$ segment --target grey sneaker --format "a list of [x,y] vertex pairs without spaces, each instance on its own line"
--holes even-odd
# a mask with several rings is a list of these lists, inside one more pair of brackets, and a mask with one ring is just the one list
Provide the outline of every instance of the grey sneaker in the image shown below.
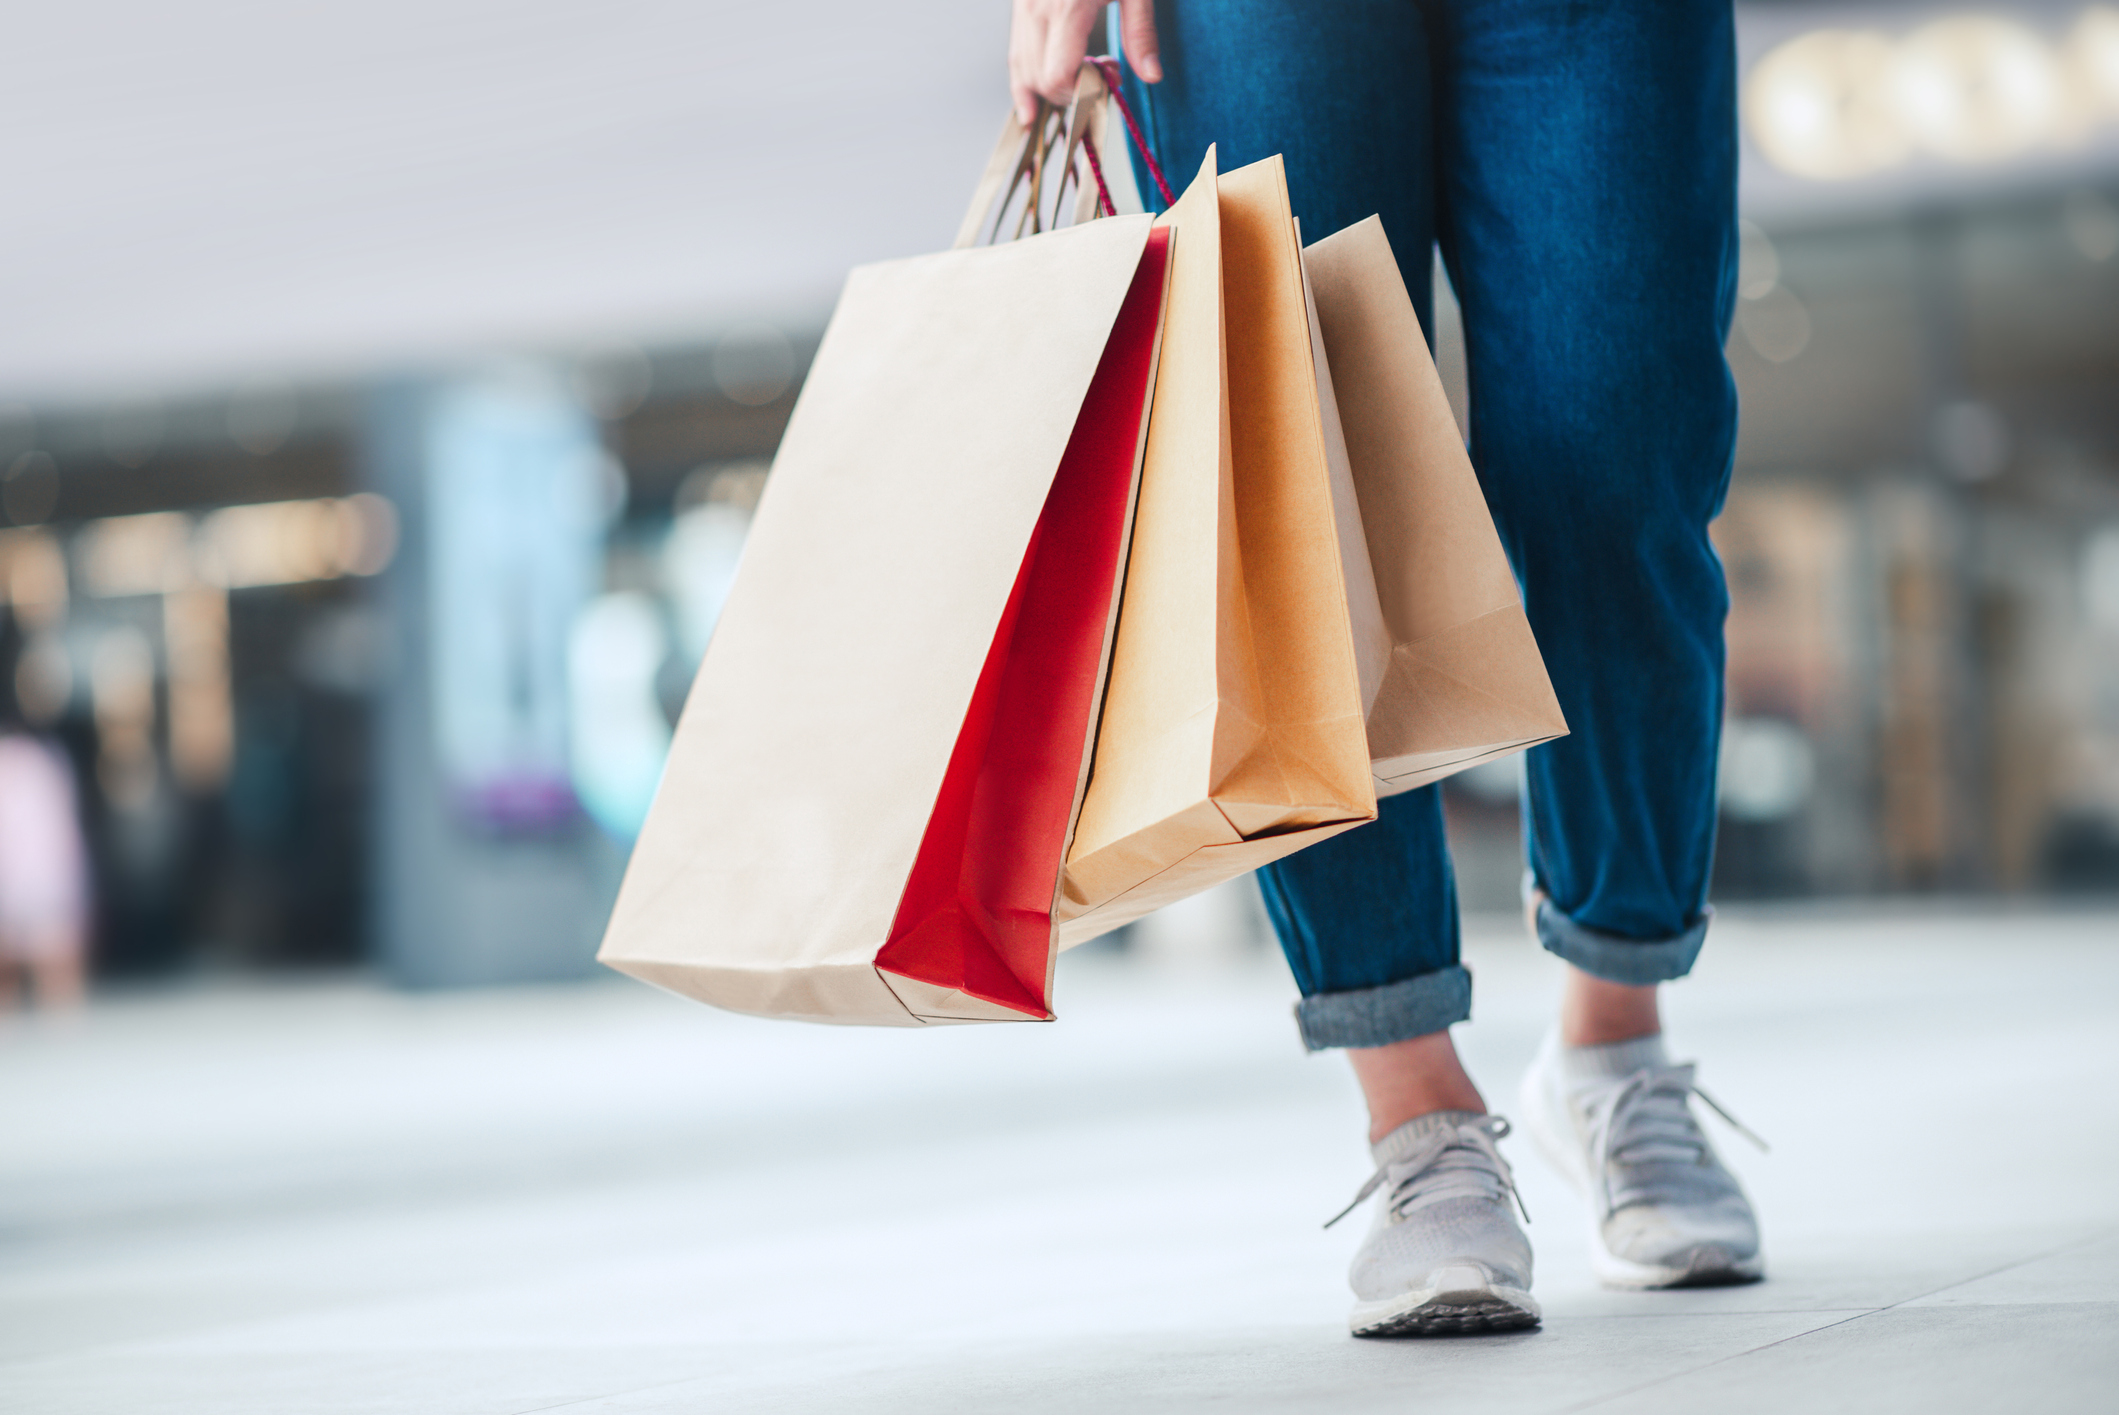
[[1761,1149],[1764,1145],[1695,1085],[1693,1064],[1670,1065],[1659,1037],[1583,1050],[1588,1067],[1563,1062],[1558,1036],[1550,1034],[1522,1084],[1520,1103],[1528,1132],[1542,1155],[1591,1201],[1592,1267],[1605,1285],[1633,1289],[1718,1285],[1756,1281],[1765,1273],[1756,1218],[1737,1180],[1722,1164],[1689,1108],[1695,1094]]
[[1495,1145],[1510,1129],[1502,1117],[1448,1110],[1412,1119],[1371,1147],[1379,1168],[1335,1222],[1381,1189],[1368,1236],[1352,1262],[1350,1280],[1357,1298],[1349,1325],[1357,1338],[1528,1328],[1540,1322],[1539,1308],[1529,1294],[1532,1270],[1531,1249],[1509,1205],[1516,1196],[1511,1170]]

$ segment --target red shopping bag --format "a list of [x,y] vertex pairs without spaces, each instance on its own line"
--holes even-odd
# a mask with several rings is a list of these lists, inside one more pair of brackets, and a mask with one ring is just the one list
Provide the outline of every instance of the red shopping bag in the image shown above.
[[1088,752],[1117,604],[1118,574],[1125,556],[1161,316],[1168,231],[1156,229],[1106,345],[979,679],[878,969],[917,987],[938,989],[959,1009],[967,999],[1031,1017],[1048,1018],[1054,948],[1052,915],[1061,863],[1087,771]]

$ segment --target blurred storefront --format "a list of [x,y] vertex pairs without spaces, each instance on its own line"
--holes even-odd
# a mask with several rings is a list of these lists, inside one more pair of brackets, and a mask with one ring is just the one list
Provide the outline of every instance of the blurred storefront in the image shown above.
[[0,715],[62,744],[75,765],[96,883],[97,961],[106,972],[153,970],[201,956],[242,964],[348,961],[362,956],[369,706],[379,643],[360,585],[390,564],[397,534],[392,506],[355,485],[346,461],[343,409],[322,398],[299,426],[291,392],[251,390],[212,409],[161,409],[0,420]]
[[1745,396],[1738,479],[1718,535],[1738,591],[1730,627],[1733,744],[1725,759],[1724,892],[1766,894],[1900,890],[2119,889],[2119,715],[2108,569],[2119,527],[2119,9],[2062,3],[1978,14],[1929,6],[1845,13],[1785,6],[1746,32],[1747,228],[1731,357]]
[[[2108,190],[2082,186],[1973,207],[1930,206],[1857,225],[1750,235],[1746,292],[1731,353],[1746,397],[1738,480],[1717,535],[1737,590],[1730,631],[1733,744],[1725,771],[1726,883],[1766,894],[1879,889],[2069,889],[2119,886],[2119,717],[2107,580],[2119,524],[2119,207]],[[1746,736],[1768,724],[1792,733],[1780,750]],[[1752,328],[1744,317],[1769,299],[1782,307]],[[1776,774],[1808,781],[1804,790],[1774,788]]]
[[578,974],[654,788],[675,717],[727,588],[810,347],[768,326],[747,324],[702,347],[650,356],[622,345],[355,388],[251,390],[179,404],[0,415],[0,719],[62,745],[74,766],[97,887],[95,962],[106,977],[205,966],[337,965],[372,959],[406,982],[439,984]]

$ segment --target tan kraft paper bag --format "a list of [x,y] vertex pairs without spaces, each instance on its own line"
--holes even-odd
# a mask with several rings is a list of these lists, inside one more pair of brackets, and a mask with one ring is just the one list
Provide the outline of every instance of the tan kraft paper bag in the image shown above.
[[1060,942],[1070,946],[1375,817],[1365,722],[1296,231],[1278,156],[1218,178],[1211,149],[1198,178],[1160,220],[1175,229],[1161,355],[1125,587],[1093,767],[1061,885]]
[[1383,631],[1358,632],[1369,704],[1368,739],[1378,795],[1387,796],[1430,783],[1477,763],[1563,736],[1568,730],[1522,607],[1520,596],[1380,219],[1372,217],[1309,246],[1303,255],[1328,368],[1326,402],[1335,404],[1368,553],[1347,558],[1350,579],[1373,573]]

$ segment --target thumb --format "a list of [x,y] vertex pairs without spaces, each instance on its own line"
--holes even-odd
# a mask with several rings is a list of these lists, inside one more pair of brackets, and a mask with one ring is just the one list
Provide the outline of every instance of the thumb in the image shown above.
[[1154,13],[1154,0],[1119,0],[1121,40],[1124,55],[1129,65],[1144,83],[1158,83],[1163,76],[1159,55],[1159,42]]

